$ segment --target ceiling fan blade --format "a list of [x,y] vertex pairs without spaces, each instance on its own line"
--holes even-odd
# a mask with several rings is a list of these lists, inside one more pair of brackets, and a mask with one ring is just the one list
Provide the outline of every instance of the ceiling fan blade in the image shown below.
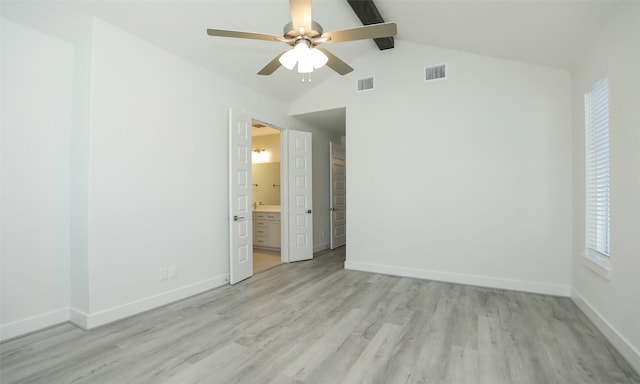
[[325,43],[334,43],[366,39],[371,39],[395,36],[397,33],[397,25],[392,22],[384,23],[374,24],[348,29],[324,33],[321,37],[329,37],[329,40]]
[[277,56],[258,72],[258,75],[270,75],[278,69],[281,65],[279,61],[280,57],[285,53],[288,51],[284,51]]
[[328,61],[326,65],[328,66],[341,75],[344,75],[353,71],[353,68],[327,50],[323,48],[316,48],[324,53],[328,57]]
[[295,30],[298,31],[300,27],[304,27],[306,31],[312,31],[312,4],[311,0],[289,0],[292,23]]
[[228,30],[216,29],[207,29],[207,35],[213,36],[239,38],[259,40],[274,41],[281,41],[284,39],[280,36],[268,34],[248,32]]

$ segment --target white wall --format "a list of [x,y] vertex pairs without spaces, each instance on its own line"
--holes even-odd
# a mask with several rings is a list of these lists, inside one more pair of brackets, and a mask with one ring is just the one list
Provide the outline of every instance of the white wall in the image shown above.
[[[574,157],[573,180],[574,221],[573,244],[573,288],[572,297],[634,366],[640,372],[640,280],[638,276],[640,269],[640,158],[640,73],[640,4],[629,2],[622,5],[573,70],[573,149]],[[608,74],[609,82],[611,173],[611,279],[607,280],[587,267],[583,255],[585,248],[585,161],[584,94],[604,73]]]
[[73,122],[71,138],[71,239],[70,268],[71,308],[86,313],[90,312],[89,257],[89,176],[91,109],[91,92],[93,28],[93,18],[84,16],[75,18],[73,22],[61,23],[72,28],[72,32],[74,46],[73,101]]
[[73,48],[71,44],[19,25],[3,18],[1,22],[2,131],[1,206],[1,228],[0,339],[9,338],[30,330],[68,320],[69,294],[70,214],[70,136],[72,120],[72,84]]
[[[290,124],[284,106],[169,53],[104,22],[60,13],[50,20],[35,9],[8,12],[24,22],[69,39],[69,43],[3,20],[2,41],[3,112],[2,173],[2,339],[70,319],[84,328],[100,325],[225,283],[228,272],[228,108],[245,109],[262,120],[287,128]],[[177,266],[177,278],[159,282],[159,268]]]
[[[97,19],[94,26],[90,185],[90,217],[89,221],[91,313],[88,317],[89,325],[102,323],[127,313],[154,306],[163,301],[185,296],[225,283],[228,273],[228,106],[240,106],[268,119],[286,121],[283,107],[205,70]],[[160,267],[177,266],[177,278],[164,281],[158,279]]]
[[[372,52],[353,64],[355,71],[346,77],[341,92],[346,95],[347,118],[346,139],[349,144],[347,169],[348,191],[347,195],[348,215],[347,268],[569,296],[571,237],[571,128],[569,74],[565,71],[407,43],[398,41],[394,50]],[[448,80],[426,83],[422,79],[425,65],[448,63]],[[307,106],[336,93],[336,85],[328,81],[305,96]],[[369,75],[376,76],[375,91],[355,93],[355,79]]]

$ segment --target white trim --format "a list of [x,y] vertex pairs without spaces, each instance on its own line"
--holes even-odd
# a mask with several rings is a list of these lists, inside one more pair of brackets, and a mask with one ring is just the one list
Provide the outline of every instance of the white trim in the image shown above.
[[637,372],[640,372],[640,351],[632,345],[630,341],[623,336],[612,324],[607,321],[605,317],[596,310],[593,305],[586,300],[574,287],[571,293],[571,299],[577,306],[596,326]]
[[612,269],[608,258],[600,257],[589,252],[587,252],[582,254],[583,265],[601,277],[606,280],[610,280],[612,275]]
[[329,242],[324,242],[320,244],[317,244],[314,246],[313,253],[316,253],[324,250],[329,249]]
[[64,308],[9,323],[0,326],[0,341],[3,341],[24,335],[45,328],[69,321],[69,308]]
[[206,280],[142,299],[97,312],[88,314],[75,309],[71,309],[70,321],[74,324],[84,329],[90,329],[162,306],[227,284],[229,280],[229,275],[222,275],[217,277]]
[[415,268],[401,267],[379,264],[366,263],[346,260],[345,265],[345,269],[362,271],[432,280],[478,286],[519,291],[569,297],[571,292],[569,285],[552,284],[539,282],[505,279],[486,276],[472,275],[428,270]]
[[74,308],[70,308],[69,312],[69,322],[80,328],[84,330],[88,330],[87,321],[89,315],[84,312]]

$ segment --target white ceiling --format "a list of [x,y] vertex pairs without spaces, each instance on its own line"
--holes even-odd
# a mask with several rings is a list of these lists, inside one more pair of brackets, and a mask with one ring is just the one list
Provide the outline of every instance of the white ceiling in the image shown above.
[[322,129],[331,131],[338,136],[345,136],[346,120],[346,108],[337,108],[335,109],[327,110],[307,113],[305,114],[292,116],[295,118],[306,122],[314,126]]
[[[331,76],[339,76],[326,67],[313,73],[311,83],[303,83],[297,73],[280,68],[271,76],[257,76],[257,71],[288,46],[281,43],[212,37],[205,34],[208,27],[280,34],[285,23],[291,21],[287,0],[238,0],[158,1],[154,0],[132,1],[18,1],[14,2],[2,0],[2,16],[24,23],[37,23],[61,10],[72,10],[94,15],[180,56],[243,84],[259,92],[284,102],[290,102]],[[386,21],[395,21],[398,25],[398,40],[436,46],[555,67],[569,68],[589,42],[606,24],[613,10],[620,4],[619,0],[584,1],[580,0],[504,0],[496,1],[468,0],[428,1],[376,0],[375,3]],[[328,31],[360,26],[360,22],[345,0],[314,0],[313,17]],[[332,44],[330,50],[349,64],[366,51],[378,49],[372,40]]]

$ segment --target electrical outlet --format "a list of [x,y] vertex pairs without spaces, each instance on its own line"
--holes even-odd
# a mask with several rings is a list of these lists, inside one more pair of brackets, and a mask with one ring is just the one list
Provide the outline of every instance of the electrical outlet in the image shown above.
[[168,270],[168,277],[171,278],[175,278],[177,277],[177,273],[176,266],[170,266]]
[[395,259],[396,255],[395,250],[393,248],[389,248],[387,251],[387,257],[390,259]]
[[168,274],[168,268],[161,268],[159,274],[159,280],[163,281],[168,279],[169,272]]

